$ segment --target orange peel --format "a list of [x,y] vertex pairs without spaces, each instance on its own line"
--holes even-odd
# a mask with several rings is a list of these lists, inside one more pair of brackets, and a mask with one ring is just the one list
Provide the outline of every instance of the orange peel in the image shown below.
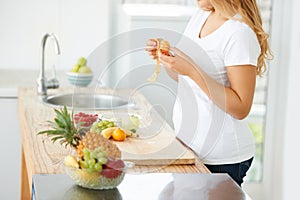
[[161,51],[161,53],[165,54],[166,55],[170,55],[169,53],[170,47],[170,43],[167,41],[162,39],[154,38],[153,37],[152,41],[156,42],[157,46],[156,53],[156,64],[154,69],[154,73],[148,79],[148,81],[153,82],[155,82],[156,81],[161,70],[160,66],[160,62],[158,56],[158,52]]

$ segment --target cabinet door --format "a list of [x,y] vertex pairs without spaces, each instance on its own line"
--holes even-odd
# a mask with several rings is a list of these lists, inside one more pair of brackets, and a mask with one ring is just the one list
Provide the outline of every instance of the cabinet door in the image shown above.
[[1,128],[0,135],[0,150],[1,154],[0,175],[0,184],[2,188],[0,194],[0,199],[20,199],[20,177],[21,155],[21,139],[18,119],[17,104],[17,98],[0,98],[0,112],[1,110],[0,119]]

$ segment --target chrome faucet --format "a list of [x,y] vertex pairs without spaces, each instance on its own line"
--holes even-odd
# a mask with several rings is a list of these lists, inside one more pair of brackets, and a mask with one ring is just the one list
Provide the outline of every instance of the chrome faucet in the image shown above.
[[41,95],[46,95],[47,93],[47,89],[54,89],[59,87],[59,83],[57,79],[56,78],[55,68],[53,68],[53,71],[54,77],[48,80],[47,79],[45,76],[45,46],[48,38],[51,38],[54,42],[56,50],[57,55],[61,54],[60,53],[60,47],[58,41],[56,37],[53,33],[47,33],[43,36],[41,46],[42,44],[42,60],[39,77],[38,77],[37,81],[38,87],[38,94]]

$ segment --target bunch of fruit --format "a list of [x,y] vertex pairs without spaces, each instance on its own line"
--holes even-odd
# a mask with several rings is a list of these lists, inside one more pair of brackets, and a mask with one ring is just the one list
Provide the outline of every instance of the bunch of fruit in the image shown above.
[[102,166],[107,163],[107,153],[103,151],[104,150],[100,147],[99,147],[92,151],[87,148],[84,148],[83,151],[83,158],[84,159],[80,160],[80,167],[86,169],[90,173],[95,171],[97,172],[101,172],[102,170]]
[[81,180],[85,180],[87,174],[92,174],[92,177],[98,177],[101,175],[106,178],[118,178],[122,173],[125,166],[124,162],[120,160],[121,156],[121,153],[118,147],[112,142],[103,137],[102,135],[95,132],[88,131],[83,135],[79,135],[79,128],[76,127],[73,116],[67,110],[66,106],[65,106],[59,110],[55,109],[56,116],[53,122],[51,122],[52,128],[53,129],[41,131],[37,134],[46,134],[51,137],[51,141],[55,142],[59,139],[61,144],[69,145],[76,150],[77,154],[76,156],[70,155],[66,157],[64,162],[65,166],[78,170],[78,174],[75,176],[81,178]]
[[89,114],[81,112],[74,114],[75,125],[76,124],[77,126],[90,127],[96,120],[97,122],[98,116],[98,114]]
[[78,161],[75,156],[70,155],[65,158],[64,162],[65,166],[77,168],[84,169],[89,173],[97,172],[101,173],[101,175],[107,178],[115,178],[122,174],[122,170],[123,170],[125,166],[123,161],[119,159],[113,159],[107,155],[107,153],[100,147],[99,147],[92,151],[87,148],[83,148],[83,159],[82,159]]
[[115,123],[113,121],[107,120],[102,120],[98,122],[94,122],[91,127],[90,131],[93,132],[99,133],[99,134],[104,130],[111,127],[115,127]]
[[92,69],[91,71],[90,67],[87,66],[87,59],[83,57],[80,57],[78,60],[77,64],[75,64],[71,70],[71,72],[78,73],[92,73]]
[[111,139],[111,138],[116,141],[123,141],[128,137],[137,137],[138,135],[133,132],[116,126],[114,122],[109,120],[102,120],[99,122],[94,122],[92,126],[91,127],[90,131],[93,132],[100,134],[107,139]]

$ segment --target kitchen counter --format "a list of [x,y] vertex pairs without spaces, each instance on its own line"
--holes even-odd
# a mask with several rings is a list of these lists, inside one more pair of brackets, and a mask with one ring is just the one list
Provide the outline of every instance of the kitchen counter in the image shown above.
[[[72,152],[68,149],[66,149],[58,143],[52,143],[46,135],[37,135],[38,132],[50,128],[46,121],[51,120],[55,117],[55,114],[52,107],[45,105],[36,93],[36,87],[20,87],[18,91],[18,104],[19,120],[22,139],[22,149],[21,194],[21,200],[31,199],[31,194],[32,176],[35,174],[65,174],[62,165],[63,158]],[[194,164],[158,165],[137,165],[130,171],[133,173],[159,172],[170,173],[209,173],[208,169],[203,164],[196,156]],[[135,101],[137,102],[138,107],[143,109],[136,110],[136,112],[141,112],[150,105],[142,96],[137,94]],[[53,90],[48,90],[49,95],[50,94],[60,93],[74,91],[74,88],[69,87]],[[107,93],[112,92],[108,89],[101,89],[103,93]],[[120,94],[129,92],[125,91],[118,91]]]
[[34,200],[58,199],[71,200],[97,200],[102,199],[125,200],[153,200],[157,199],[162,200],[190,200],[194,199],[209,200],[243,200],[250,199],[236,183],[226,174],[185,174],[155,173],[150,173],[146,174],[126,174],[122,183],[116,188],[108,190],[91,190],[76,186],[68,176],[64,174],[48,175],[34,175],[33,180]]

